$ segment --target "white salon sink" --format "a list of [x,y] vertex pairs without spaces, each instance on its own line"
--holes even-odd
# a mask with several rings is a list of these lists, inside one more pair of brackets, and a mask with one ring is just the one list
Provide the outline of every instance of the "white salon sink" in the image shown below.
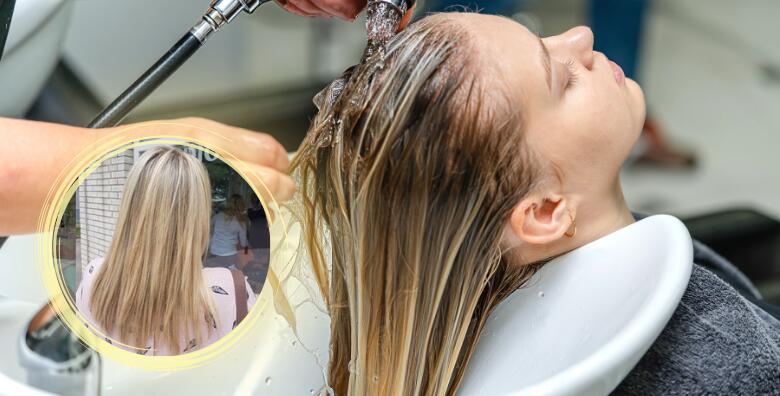
[[0,116],[21,117],[34,101],[60,57],[64,37],[70,18],[70,12],[73,1],[63,0],[17,0],[3,56],[0,62]]
[[691,237],[682,222],[672,216],[653,216],[647,218],[558,258],[545,265],[525,287],[517,291],[499,305],[488,320],[461,388],[462,395],[605,395],[614,389],[636,364],[659,335],[674,312],[687,286],[693,263]]
[[44,396],[50,394],[32,389],[24,385],[25,377],[24,369],[18,364],[17,353],[17,345],[20,336],[28,321],[40,307],[36,304],[10,300],[0,297],[0,351],[4,351],[0,357],[0,395]]
[[[687,285],[692,265],[691,237],[680,221],[669,216],[652,216],[554,260],[544,267],[531,282],[500,305],[488,321],[461,387],[460,395],[603,395],[613,389],[633,367],[658,336],[675,309]],[[275,307],[271,287],[265,287],[258,301],[261,318],[237,346],[205,365],[195,369],[173,372],[145,372],[107,361],[104,372],[104,394],[111,396],[158,394],[212,395],[217,394],[304,395],[324,384],[323,370],[328,358],[329,325],[327,316],[310,303],[308,289],[293,279],[283,285],[296,314],[298,339]],[[37,304],[20,306],[0,305],[0,339],[3,351],[8,349]],[[289,272],[287,259],[296,246],[293,232],[285,247],[274,255],[272,266],[283,280]],[[9,362],[16,354],[6,353],[0,366],[0,383],[21,380],[20,371]],[[3,268],[4,248],[0,252],[0,279],[7,274],[8,267]],[[14,395],[39,395],[31,390]]]

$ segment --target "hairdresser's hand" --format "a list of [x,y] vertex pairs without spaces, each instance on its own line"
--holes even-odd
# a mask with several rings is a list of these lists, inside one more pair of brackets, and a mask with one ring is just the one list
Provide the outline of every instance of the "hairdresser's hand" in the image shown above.
[[292,197],[295,191],[295,185],[292,179],[288,174],[290,164],[287,151],[276,139],[269,135],[223,124],[211,120],[199,118],[186,118],[170,121],[181,126],[173,126],[174,132],[191,133],[193,137],[218,152],[225,151],[233,155],[240,161],[238,165],[243,174],[247,176],[248,180],[265,199],[272,198],[279,202],[287,201]]
[[309,16],[338,17],[350,20],[354,19],[366,6],[368,0],[276,0],[284,9],[292,13],[303,16]]
[[[367,0],[276,0],[284,9],[292,13],[303,16],[309,16],[338,17],[348,20],[354,20],[357,16],[367,5]],[[407,13],[404,17],[399,29],[402,29],[410,22],[416,3]]]
[[203,144],[218,152],[229,153],[237,157],[237,165],[248,178],[250,183],[266,198],[272,197],[278,201],[288,200],[293,194],[295,189],[293,181],[287,174],[289,163],[286,150],[271,136],[225,125],[213,121],[197,118],[147,122],[99,130],[0,117],[0,160],[0,236],[34,232],[43,204],[53,185],[68,167],[74,164],[73,159],[93,151],[95,145],[118,134],[134,137],[139,140],[162,136],[176,137]]

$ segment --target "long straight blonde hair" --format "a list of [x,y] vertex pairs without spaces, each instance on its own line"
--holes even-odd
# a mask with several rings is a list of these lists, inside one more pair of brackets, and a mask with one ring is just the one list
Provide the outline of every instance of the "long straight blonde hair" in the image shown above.
[[150,338],[154,349],[165,348],[177,355],[191,338],[199,343],[206,334],[201,334],[205,323],[215,320],[213,304],[202,275],[202,260],[208,245],[211,204],[211,191],[208,175],[203,165],[193,157],[173,147],[157,147],[144,152],[133,166],[125,185],[117,222],[111,245],[93,286],[90,307],[95,320],[108,332],[115,334],[119,341],[134,348],[147,349]]
[[328,384],[337,395],[453,395],[456,391],[490,310],[532,276],[538,265],[516,265],[516,252],[507,252],[500,240],[512,208],[529,192],[537,173],[524,143],[519,103],[483,77],[495,75],[488,62],[480,62],[469,30],[451,17],[436,14],[416,22],[392,40],[386,50],[358,65],[334,105],[323,104],[292,166],[301,186],[299,207],[306,247],[331,317],[331,341]]

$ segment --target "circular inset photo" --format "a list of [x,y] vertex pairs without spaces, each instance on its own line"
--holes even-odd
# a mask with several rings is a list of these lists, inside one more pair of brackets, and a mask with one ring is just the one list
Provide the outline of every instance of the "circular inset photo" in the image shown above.
[[102,161],[77,189],[64,212],[57,236],[57,255],[64,283],[85,326],[107,342],[117,347],[145,356],[170,356],[184,354],[205,348],[228,334],[247,316],[264,284],[270,259],[270,239],[268,223],[262,204],[248,183],[234,169],[207,150],[191,144],[160,145],[152,143],[136,146]]

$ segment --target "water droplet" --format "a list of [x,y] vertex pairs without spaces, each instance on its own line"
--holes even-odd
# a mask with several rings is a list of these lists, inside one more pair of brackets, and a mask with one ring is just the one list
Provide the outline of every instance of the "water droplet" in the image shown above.
[[540,291],[538,294],[539,297],[542,298],[546,295],[545,294],[543,291]]
[[265,380],[265,384],[268,386],[270,386],[272,382],[272,378],[271,377],[267,377]]

